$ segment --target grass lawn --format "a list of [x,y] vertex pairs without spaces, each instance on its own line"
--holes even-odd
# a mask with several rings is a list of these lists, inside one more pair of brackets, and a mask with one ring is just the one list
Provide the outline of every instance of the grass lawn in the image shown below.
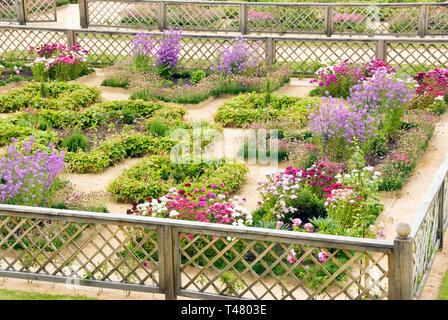
[[438,296],[438,300],[448,300],[448,269],[446,272],[442,283],[440,289]]
[[40,293],[29,292],[1,289],[0,290],[0,300],[96,300],[96,299],[83,296],[60,295],[56,295]]

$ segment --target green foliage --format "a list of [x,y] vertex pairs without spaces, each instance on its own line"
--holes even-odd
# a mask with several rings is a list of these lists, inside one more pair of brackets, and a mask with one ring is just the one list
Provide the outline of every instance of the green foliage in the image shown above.
[[169,128],[167,124],[162,119],[154,118],[156,119],[151,119],[147,126],[147,131],[155,136],[166,137],[169,131]]
[[261,92],[265,91],[266,73],[271,73],[271,79],[272,90],[276,90],[281,86],[289,81],[292,72],[289,66],[285,64],[272,67],[261,72],[255,76],[249,76],[229,75],[214,73],[199,80],[199,76],[204,74],[198,70],[191,74],[191,78],[193,82],[197,80],[199,81],[193,85],[184,86],[182,81],[175,85],[171,79],[167,79],[154,72],[139,72],[126,70],[126,67],[121,67],[120,73],[130,74],[126,77],[121,74],[116,76],[112,75],[109,79],[115,79],[119,82],[122,79],[130,79],[130,87],[132,91],[131,99],[155,100],[155,99],[167,102],[188,103],[198,103],[212,96],[223,94],[237,94],[243,92]]
[[278,95],[272,94],[270,98],[270,104],[265,107],[262,106],[266,103],[266,93],[251,93],[239,95],[219,107],[215,115],[215,121],[226,127],[242,127],[247,124],[257,123],[269,121],[278,121],[286,118],[295,123],[297,129],[304,127],[307,123],[307,119],[314,106],[321,101],[317,98],[300,98],[283,95]]
[[197,84],[198,82],[206,77],[206,73],[202,70],[198,69],[200,70],[195,70],[191,75],[191,80],[193,84]]
[[97,299],[84,296],[72,295],[59,295],[40,293],[32,292],[18,291],[14,290],[0,289],[0,300],[95,300]]
[[120,80],[113,78],[108,78],[110,79],[105,79],[101,82],[101,86],[117,87],[126,88],[129,86],[129,81],[127,80]]
[[448,270],[446,270],[445,273],[442,283],[439,290],[438,296],[438,300],[448,300]]
[[[236,191],[240,187],[244,180],[247,169],[244,165],[238,165],[223,163],[212,163],[208,164],[204,162],[196,163],[177,164],[172,162],[169,157],[153,155],[144,159],[139,163],[126,171],[109,185],[108,192],[112,193],[117,200],[122,201],[132,200],[138,202],[150,197],[157,198],[167,193],[170,188],[175,187],[191,191],[205,187],[214,184],[219,185],[222,183],[226,186],[220,189],[220,193]],[[183,186],[188,182],[192,185],[189,187]]]
[[88,147],[88,140],[86,136],[82,134],[83,133],[76,129],[72,132],[74,133],[63,140],[62,145],[65,148],[70,152],[84,151],[84,152],[87,151]]
[[123,133],[112,137],[98,147],[92,150],[88,153],[84,152],[67,152],[65,156],[65,161],[67,165],[67,170],[71,172],[82,173],[95,173],[100,172],[106,168],[128,157],[140,157],[148,153],[156,154],[156,153],[169,151],[175,143],[167,138],[156,138],[139,133]]
[[59,82],[45,84],[45,96],[42,96],[42,88],[40,84],[29,84],[20,89],[14,89],[0,95],[0,112],[14,112],[19,110],[28,108],[37,109],[72,110],[79,110],[86,107],[95,102],[99,101],[101,97],[100,90],[97,88],[79,84]]

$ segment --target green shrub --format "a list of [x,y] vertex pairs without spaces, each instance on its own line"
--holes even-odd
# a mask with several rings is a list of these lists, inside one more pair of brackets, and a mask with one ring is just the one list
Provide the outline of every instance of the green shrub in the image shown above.
[[69,152],[77,152],[78,150],[87,151],[88,147],[88,141],[87,137],[80,132],[81,131],[75,129],[72,135],[69,136],[63,140],[62,145],[65,149],[66,147]]
[[219,107],[215,115],[215,121],[226,127],[243,127],[244,125],[269,121],[280,121],[284,118],[294,122],[297,129],[302,128],[307,124],[307,119],[312,109],[307,106],[313,107],[321,101],[317,98],[303,98],[291,97],[284,95],[278,95],[272,94],[270,100],[270,104],[264,108],[262,107],[266,98],[264,93],[251,93],[239,95]]
[[123,133],[111,137],[98,147],[88,152],[67,152],[65,156],[65,160],[68,172],[83,173],[97,173],[122,160],[128,157],[139,157],[149,153],[154,154],[162,152],[166,152],[170,150],[175,143],[167,138],[156,138],[139,133]]
[[156,136],[164,137],[168,134],[169,130],[169,128],[165,122],[161,119],[155,118],[156,119],[151,119],[147,126],[147,131],[152,134]]
[[30,108],[38,110],[43,109],[68,110],[79,110],[88,106],[91,104],[100,100],[101,96],[100,90],[97,88],[79,84],[59,82],[46,84],[45,97],[42,97],[42,89],[40,84],[29,84],[20,89],[14,89],[0,95],[0,112],[14,112],[23,109]]
[[191,78],[191,80],[193,84],[197,84],[199,81],[206,77],[206,73],[202,70],[196,70],[192,73]]
[[[123,201],[131,200],[138,202],[150,197],[157,198],[167,193],[170,188],[175,187],[191,192],[195,189],[200,189],[214,184],[218,186],[218,190],[222,193],[235,191],[240,187],[244,180],[247,169],[244,165],[239,165],[223,163],[212,163],[208,164],[204,162],[196,164],[177,164],[172,162],[169,157],[153,155],[144,159],[139,163],[126,171],[109,185],[108,192],[112,193],[116,200]],[[188,181],[191,185],[188,187],[184,186]],[[219,186],[223,183],[224,187]]]

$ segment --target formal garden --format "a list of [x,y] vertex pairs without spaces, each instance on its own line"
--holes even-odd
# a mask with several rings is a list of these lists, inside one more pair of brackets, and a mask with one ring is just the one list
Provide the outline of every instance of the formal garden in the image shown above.
[[[292,85],[298,71],[288,63],[265,64],[262,58],[263,43],[250,43],[241,35],[216,48],[214,59],[208,66],[192,68],[181,56],[183,30],[169,28],[157,39],[153,34],[140,31],[131,39],[129,56],[109,67],[95,68],[89,63],[91,53],[80,45],[67,46],[60,43],[44,43],[28,48],[32,61],[15,61],[5,51],[0,62],[0,203],[5,204],[104,213],[116,213],[133,216],[193,221],[239,227],[258,228],[371,239],[393,239],[395,234],[387,234],[387,221],[383,218],[389,204],[384,200],[406,187],[444,116],[448,101],[448,68],[431,68],[413,72],[377,59],[365,62],[345,60],[329,64],[320,61],[313,76],[301,80],[300,85]],[[336,250],[298,245],[290,247],[272,246],[272,253],[257,259],[252,252],[263,252],[265,248],[257,244],[248,252],[246,241],[211,235],[201,237],[194,233],[181,233],[181,264],[202,267],[211,265],[220,273],[221,293],[231,295],[246,289],[247,284],[235,277],[236,272],[264,276],[267,271],[278,277],[290,274],[321,294],[332,289],[332,280],[343,284],[354,270],[340,267],[353,258],[354,250]],[[18,227],[23,234],[37,226],[1,216],[1,250],[21,252],[33,244],[37,251],[51,254],[64,246],[64,241],[80,239],[91,231],[80,224],[59,230],[52,221],[40,226],[40,232],[31,232],[24,241],[11,234]],[[127,242],[119,254],[123,259],[132,253],[135,264],[147,267],[151,261],[159,262],[156,234],[148,236],[143,232]],[[106,94],[121,91],[128,99],[116,100]],[[272,18],[252,13],[249,21]],[[297,94],[288,95],[283,92],[295,87],[301,87]],[[20,263],[25,268],[36,267],[24,258]],[[217,252],[230,249],[223,259]],[[223,141],[225,146],[220,154],[218,146]],[[97,279],[86,271],[86,279]]]

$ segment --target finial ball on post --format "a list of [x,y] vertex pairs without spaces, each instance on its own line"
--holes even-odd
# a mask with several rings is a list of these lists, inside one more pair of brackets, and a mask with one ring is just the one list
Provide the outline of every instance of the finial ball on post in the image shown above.
[[405,239],[408,237],[411,232],[411,228],[409,224],[405,223],[399,223],[396,228],[396,231],[400,238]]

